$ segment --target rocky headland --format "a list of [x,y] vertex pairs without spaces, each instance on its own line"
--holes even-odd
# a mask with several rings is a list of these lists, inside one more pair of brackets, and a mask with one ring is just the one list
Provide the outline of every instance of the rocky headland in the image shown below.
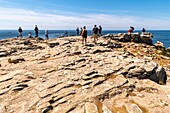
[[93,40],[88,37],[88,41],[86,46],[82,45],[80,36],[60,38],[46,40],[34,38],[29,38],[23,39],[17,38],[0,40],[0,113],[169,113],[170,107],[170,57],[162,54],[163,50],[153,45],[151,39],[146,35],[139,36],[139,34],[134,34],[131,38],[126,34],[119,34],[115,35],[107,35],[99,38],[96,45],[91,41]]

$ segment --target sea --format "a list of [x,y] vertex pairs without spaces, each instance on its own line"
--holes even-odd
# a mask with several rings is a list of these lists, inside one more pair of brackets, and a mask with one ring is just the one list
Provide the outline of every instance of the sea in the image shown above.
[[[170,47],[170,30],[150,30],[146,31],[152,33],[154,37],[153,38],[153,43],[156,43],[158,40],[162,42],[166,48]],[[74,30],[49,30],[49,38],[55,38],[63,36],[67,35],[66,34],[66,32],[67,32],[69,36],[74,36],[76,35],[76,31]],[[0,41],[1,39],[12,38],[16,38],[18,35],[18,31],[16,30],[0,30]],[[110,34],[127,33],[127,30],[103,30],[102,33],[103,35]],[[28,36],[28,32],[31,32],[33,37],[34,35],[35,37],[35,34],[33,30],[24,30],[23,33],[23,38],[29,37]],[[40,30],[39,33],[39,37],[44,38],[45,38],[45,30]],[[88,31],[88,35],[92,34],[91,33],[91,31]],[[136,30],[135,32],[142,32],[137,30]]]

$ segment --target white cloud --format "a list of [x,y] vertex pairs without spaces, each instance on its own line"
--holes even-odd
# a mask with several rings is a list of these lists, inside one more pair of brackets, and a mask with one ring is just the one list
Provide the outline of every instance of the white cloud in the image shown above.
[[137,28],[135,29],[140,29],[143,27],[145,27],[149,29],[167,29],[169,28],[165,26],[170,26],[170,22],[167,20],[165,18],[163,22],[161,19],[154,19],[142,17],[128,16],[113,15],[105,14],[75,14],[71,16],[70,15],[66,15],[50,13],[46,13],[42,11],[44,13],[41,13],[29,10],[22,9],[6,8],[0,8],[0,29],[17,29],[20,25],[24,29],[33,29],[35,24],[37,24],[38,25],[40,29],[74,29],[78,26],[82,26],[86,25],[88,29],[92,28],[94,24],[101,25],[102,25],[104,29],[117,29],[119,30],[124,29],[128,29],[130,25],[134,26]]

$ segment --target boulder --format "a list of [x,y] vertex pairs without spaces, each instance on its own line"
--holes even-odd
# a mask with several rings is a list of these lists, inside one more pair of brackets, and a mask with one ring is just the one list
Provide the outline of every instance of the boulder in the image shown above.
[[165,49],[164,44],[162,42],[158,41],[156,41],[158,42],[153,45],[158,49]]
[[[149,62],[144,65],[139,67],[137,64],[136,65],[135,63],[133,67],[122,70],[121,74],[122,74],[127,77],[132,78],[132,77],[136,77],[140,79],[149,79],[157,83],[162,84],[166,84],[167,79],[167,75],[165,69],[157,64],[153,62]],[[131,66],[127,66],[125,67],[129,67]]]
[[154,70],[153,74],[149,77],[149,79],[157,83],[162,84],[166,84],[167,79],[167,75],[165,69],[163,67],[159,66],[158,68]]
[[128,34],[124,34],[119,37],[119,41],[128,42],[132,41],[131,40],[131,38]]
[[144,33],[146,34],[142,34],[140,35],[141,41],[142,42],[150,45],[154,44],[152,43],[152,39],[153,35],[150,33]]
[[132,33],[131,35],[132,41],[137,43],[141,42],[141,41],[139,33]]

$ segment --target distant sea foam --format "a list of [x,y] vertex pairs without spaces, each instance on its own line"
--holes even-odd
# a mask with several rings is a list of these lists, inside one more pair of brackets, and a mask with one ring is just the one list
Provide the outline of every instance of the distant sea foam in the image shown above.
[[[159,40],[165,44],[163,45],[167,48],[170,47],[170,30],[149,30],[146,32],[150,32],[152,33],[154,37],[153,38],[153,43],[156,43],[157,40]],[[76,35],[76,31],[74,30],[53,30],[49,30],[49,37],[52,38],[56,38],[60,36],[63,36],[64,35],[66,31],[68,32],[68,35]],[[13,38],[17,37],[18,35],[18,31],[16,30],[0,30],[0,39]],[[110,34],[125,33],[128,31],[124,30],[103,30],[102,34],[104,35],[106,34]],[[33,30],[24,30],[23,33],[23,37],[27,37],[28,36],[28,32],[31,32],[33,37],[34,35],[35,37],[35,34]],[[45,38],[45,30],[40,30],[39,35],[39,37]],[[91,31],[88,31],[88,35],[92,34],[91,33]],[[137,32],[141,32],[139,31],[134,31]]]

